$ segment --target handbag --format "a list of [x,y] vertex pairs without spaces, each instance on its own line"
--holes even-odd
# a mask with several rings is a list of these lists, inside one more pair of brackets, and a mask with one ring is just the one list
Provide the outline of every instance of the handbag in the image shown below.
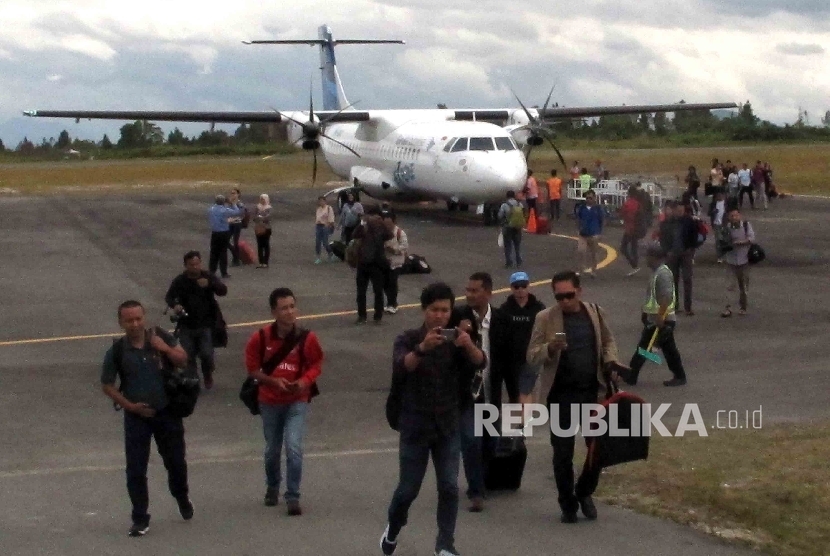
[[[282,346],[269,361],[262,363],[261,369],[264,374],[269,376],[296,346],[304,341],[308,333],[304,330],[298,334],[294,334],[284,342]],[[259,387],[259,381],[253,377],[249,375],[242,384],[239,395],[240,399],[253,415],[258,415],[260,412],[258,399]],[[266,341],[265,336],[264,329],[260,329],[259,333],[260,337],[260,361],[264,361],[265,345]],[[315,383],[312,387],[312,397],[316,396],[319,392]],[[302,359],[302,347],[301,345],[300,354]]]
[[254,226],[254,231],[255,235],[260,236],[265,235],[268,229],[266,225],[262,223],[256,223]]

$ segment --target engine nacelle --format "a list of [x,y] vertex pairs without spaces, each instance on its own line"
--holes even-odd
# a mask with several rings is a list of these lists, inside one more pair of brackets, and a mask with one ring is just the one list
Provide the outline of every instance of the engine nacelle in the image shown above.
[[309,122],[309,116],[301,112],[287,112],[283,117],[288,116],[297,122],[289,120],[286,127],[287,137],[290,144],[298,146],[305,150],[315,150],[319,148],[320,144],[317,137],[306,137],[306,131],[301,124]]
[[510,133],[514,140],[520,148],[524,148],[532,139],[532,135],[528,129],[518,129],[524,127],[525,124],[518,124],[514,125],[509,125],[504,128],[508,133]]

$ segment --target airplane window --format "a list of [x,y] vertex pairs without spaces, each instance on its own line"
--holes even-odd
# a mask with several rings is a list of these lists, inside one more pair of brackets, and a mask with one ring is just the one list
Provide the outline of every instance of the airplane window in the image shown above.
[[451,150],[451,152],[462,152],[468,149],[468,138],[460,138],[454,145]]
[[451,138],[446,144],[444,148],[442,149],[446,152],[450,152],[450,150],[457,138]]
[[472,151],[485,151],[494,150],[493,142],[493,138],[489,137],[475,137],[470,139],[470,144],[469,149]]
[[516,147],[511,137],[496,137],[495,140],[497,148],[500,150],[508,151],[512,150],[516,150]]

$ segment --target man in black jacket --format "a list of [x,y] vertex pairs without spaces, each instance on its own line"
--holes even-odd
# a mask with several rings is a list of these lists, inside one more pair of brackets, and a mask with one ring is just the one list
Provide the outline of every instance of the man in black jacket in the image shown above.
[[178,336],[182,346],[188,354],[188,370],[196,375],[196,357],[200,359],[205,388],[210,389],[213,385],[213,373],[215,369],[213,330],[219,316],[219,306],[214,295],[225,296],[228,290],[226,285],[214,275],[202,269],[200,253],[196,251],[190,251],[184,255],[184,272],[174,278],[165,297],[166,304],[178,317]]
[[547,307],[529,291],[530,283],[528,274],[520,271],[512,274],[510,278],[511,294],[499,308],[505,324],[500,333],[500,344],[503,348],[499,360],[499,364],[493,368],[491,374],[493,386],[492,391],[492,403],[500,408],[502,401],[502,382],[504,382],[510,404],[519,403],[519,379],[527,363],[526,355],[531,336],[536,315]]
[[365,224],[357,226],[353,234],[352,239],[361,240],[356,276],[357,301],[358,317],[356,324],[361,325],[367,322],[367,296],[368,286],[371,281],[374,294],[374,324],[380,324],[384,313],[384,287],[386,274],[389,267],[389,262],[385,255],[384,245],[386,241],[394,237],[383,221],[379,208],[373,207],[367,211]]
[[687,214],[685,206],[675,201],[668,201],[668,205],[673,211],[673,215],[660,224],[660,244],[666,254],[666,263],[674,275],[675,287],[675,292],[679,292],[679,283],[680,273],[683,272],[684,308],[687,316],[693,316],[692,305],[692,285],[693,263],[697,240],[697,224],[691,215]]
[[405,331],[395,339],[393,353],[393,373],[404,377],[401,408],[399,420],[400,442],[399,452],[400,478],[388,510],[388,524],[380,540],[382,553],[389,556],[396,550],[399,532],[406,524],[410,507],[418,495],[431,454],[434,463],[438,490],[436,556],[458,556],[453,543],[458,509],[458,473],[460,449],[459,396],[470,396],[469,389],[465,395],[463,378],[486,365],[486,356],[472,341],[467,332],[457,328],[452,334],[455,339],[445,337],[441,329],[448,329],[455,296],[447,284],[437,283],[426,287],[420,296],[424,319],[421,327]]

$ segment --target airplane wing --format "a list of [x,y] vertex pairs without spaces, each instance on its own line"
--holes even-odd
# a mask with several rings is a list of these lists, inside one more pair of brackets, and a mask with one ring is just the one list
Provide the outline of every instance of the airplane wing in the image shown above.
[[[684,103],[675,104],[616,106],[586,107],[564,108],[559,107],[543,109],[536,109],[541,118],[550,119],[585,118],[606,115],[635,114],[661,112],[672,112],[702,110],[737,108],[737,103],[700,103],[696,104]],[[507,120],[514,109],[481,109],[465,110],[455,110],[455,120],[462,120],[499,121]]]
[[[78,121],[82,119],[92,119],[164,121],[199,122],[232,123],[276,123],[288,120],[277,111],[263,112],[199,112],[177,111],[92,111],[70,110],[31,110],[22,112],[25,116],[34,117],[61,118],[72,118]],[[315,111],[315,116],[330,122],[355,122],[368,121],[370,117],[368,112],[362,111]]]

